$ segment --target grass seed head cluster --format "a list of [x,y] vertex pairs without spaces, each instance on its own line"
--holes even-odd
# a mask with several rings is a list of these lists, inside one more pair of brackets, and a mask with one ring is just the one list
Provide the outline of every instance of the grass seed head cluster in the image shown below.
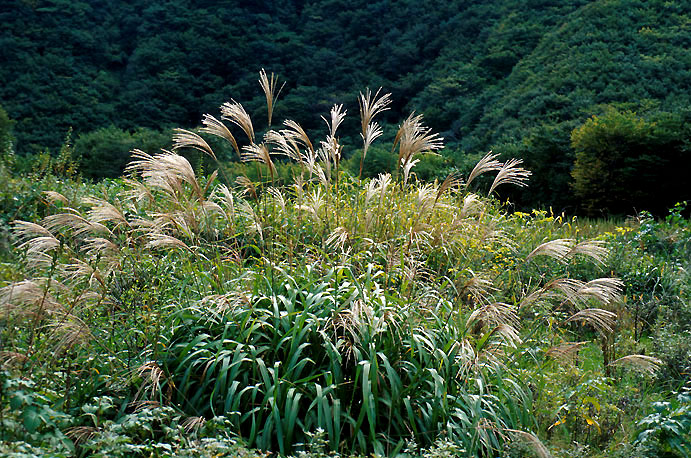
[[[337,134],[347,111],[337,104],[325,120],[328,130],[325,140],[313,141],[296,121],[286,120],[278,131],[267,128],[260,141],[252,120],[241,104],[233,100],[222,105],[220,119],[207,113],[198,132],[177,130],[172,151],[151,154],[135,150],[125,178],[111,192],[85,197],[46,193],[52,212],[39,222],[15,221],[14,232],[27,278],[0,288],[0,313],[10,351],[3,352],[3,365],[13,371],[52,372],[51,383],[63,382],[62,403],[75,405],[93,396],[113,396],[129,414],[145,405],[170,409],[189,435],[222,417],[227,431],[242,438],[250,446],[287,454],[297,451],[317,432],[332,452],[400,453],[410,440],[427,448],[451,443],[470,457],[500,450],[508,440],[525,440],[540,457],[550,454],[533,433],[538,428],[531,410],[533,393],[514,368],[522,364],[524,341],[547,328],[554,331],[539,358],[569,363],[585,341],[573,339],[576,329],[591,329],[605,337],[616,330],[622,282],[608,277],[574,278],[574,263],[590,263],[596,273],[609,253],[603,241],[569,238],[517,237],[502,206],[473,187],[478,176],[496,172],[488,196],[507,183],[524,187],[530,175],[515,158],[503,162],[490,152],[465,179],[455,173],[442,182],[422,183],[414,178],[417,156],[442,149],[442,139],[423,125],[421,114],[403,120],[391,147],[398,150],[397,169],[371,180],[352,176],[341,167],[344,148]],[[373,119],[390,105],[390,94],[367,91],[359,96],[363,161],[370,145],[382,135],[382,127]],[[256,163],[261,181],[242,177],[230,182],[205,136],[225,139],[242,161]],[[212,174],[198,174],[182,154],[189,149],[199,150],[219,165]],[[278,95],[277,78],[262,71],[259,78],[267,99],[269,127]],[[72,434],[85,451],[112,428],[95,422],[87,435]],[[654,358],[634,354],[610,362],[614,366],[628,364],[652,371],[659,362]],[[277,185],[276,169],[287,161],[295,163],[293,183]]]

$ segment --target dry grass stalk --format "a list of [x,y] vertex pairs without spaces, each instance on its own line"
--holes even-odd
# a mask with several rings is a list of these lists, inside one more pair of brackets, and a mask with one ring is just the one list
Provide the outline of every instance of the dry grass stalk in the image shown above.
[[269,187],[266,191],[271,198],[274,205],[278,205],[278,209],[281,211],[281,215],[285,215],[287,210],[285,198],[279,188],[273,187]]
[[[204,127],[200,129],[201,132],[216,136],[224,139],[229,142],[238,155],[240,154],[240,149],[235,138],[225,124],[210,114],[204,114],[202,120]],[[213,156],[215,160],[215,156]]]
[[254,143],[255,139],[254,131],[251,119],[241,104],[231,100],[231,102],[224,103],[220,108],[222,115],[222,119],[227,120],[241,128],[245,133],[251,143]]
[[492,171],[496,171],[501,169],[503,164],[495,159],[500,155],[498,154],[493,154],[491,151],[481,159],[475,166],[471,172],[466,182],[466,187],[469,186],[472,181],[479,176],[485,173]]
[[325,167],[327,181],[331,182],[331,170],[332,164],[337,167],[341,160],[342,148],[336,135],[338,129],[346,115],[347,110],[343,109],[343,105],[333,105],[330,114],[330,119],[328,120],[322,116],[322,118],[329,128],[329,133],[325,141],[321,141],[321,147],[318,153],[324,163]]
[[484,209],[484,204],[480,197],[472,193],[470,193],[465,196],[463,200],[463,204],[459,213],[459,217],[465,218],[477,215],[481,213]]
[[592,280],[584,284],[577,292],[580,297],[585,298],[593,298],[605,304],[616,302],[620,300],[623,291],[624,285],[623,281],[617,278],[609,278],[605,277]]
[[315,150],[308,136],[304,130],[297,122],[290,120],[284,120],[284,125],[289,129],[282,130],[283,135],[294,139],[299,142],[305,147],[306,147],[311,154],[314,154]]
[[594,260],[597,264],[604,265],[610,251],[604,246],[607,242],[596,240],[590,240],[581,242],[575,245],[566,256],[567,258],[571,258],[578,254],[587,256]]
[[486,302],[488,297],[492,292],[497,290],[489,279],[485,278],[482,274],[476,275],[471,271],[471,278],[465,281],[463,285],[459,289],[459,296],[464,299],[467,297],[468,299],[473,298],[476,303],[481,303]]
[[52,204],[54,205],[58,203],[59,202],[63,204],[63,205],[67,205],[68,203],[68,199],[63,195],[58,192],[54,191],[44,191],[43,194],[48,201]]
[[99,257],[101,258],[115,256],[120,250],[120,246],[105,238],[95,237],[85,239],[85,243],[80,247],[81,251],[85,252],[89,258],[94,259]]
[[329,137],[335,138],[337,130],[341,124],[347,113],[347,110],[343,109],[343,105],[341,104],[339,105],[334,105],[330,112],[330,117],[328,121],[323,115],[322,118],[327,125],[329,129]]
[[595,328],[600,334],[605,335],[612,333],[616,324],[617,316],[616,314],[610,311],[598,308],[589,308],[577,312],[566,320],[565,323],[580,321],[589,324]]
[[129,187],[123,191],[123,197],[131,204],[133,209],[135,205],[145,202],[152,203],[155,199],[151,189],[143,183],[138,180],[124,177],[123,182]]
[[198,432],[204,426],[206,422],[205,418],[201,416],[195,417],[189,417],[184,420],[181,425],[186,433],[189,434]]
[[643,355],[636,354],[632,355],[628,355],[611,362],[609,366],[629,366],[637,370],[653,375],[660,368],[663,363],[660,359],[654,357]]
[[246,195],[250,197],[254,200],[258,199],[257,189],[254,184],[250,179],[245,176],[240,176],[236,178],[236,184],[241,187],[241,194]]
[[349,234],[345,228],[341,226],[339,226],[330,233],[325,242],[326,247],[334,251],[338,252],[343,253],[345,244],[349,238]]
[[446,191],[450,191],[458,188],[463,184],[463,180],[457,172],[452,172],[447,176],[439,187],[437,194],[435,198],[435,205],[442,196]]
[[394,140],[393,148],[399,147],[397,166],[403,168],[412,161],[417,154],[426,153],[438,154],[435,151],[443,148],[443,138],[439,137],[437,133],[432,133],[430,128],[422,126],[422,115],[416,115],[412,113],[401,125]]
[[508,184],[513,184],[520,187],[524,187],[527,186],[527,180],[533,173],[519,166],[523,161],[520,159],[511,159],[503,164],[492,184],[488,193],[489,196],[499,185]]
[[433,207],[436,202],[436,197],[439,193],[439,190],[434,185],[430,183],[418,187],[417,191],[414,193],[415,199],[415,205],[416,217],[417,219],[424,218],[425,214]]
[[267,132],[264,137],[265,143],[274,145],[276,153],[287,157],[296,162],[302,164],[306,159],[300,151],[297,141],[288,133],[286,136],[285,131],[279,132],[271,130],[272,131]]
[[0,367],[4,368],[8,368],[22,365],[29,360],[28,356],[22,353],[11,351],[0,351]]
[[238,207],[238,214],[245,220],[246,224],[246,229],[249,234],[258,234],[261,240],[264,240],[263,224],[259,216],[248,202],[244,201],[241,201]]
[[409,159],[402,164],[403,182],[404,186],[406,185],[409,179],[412,168],[419,162],[419,159]]
[[542,243],[538,246],[526,256],[526,260],[530,260],[534,257],[542,255],[551,257],[561,262],[565,263],[568,255],[571,251],[574,244],[574,239],[556,239]]
[[99,284],[104,285],[105,283],[103,274],[96,268],[78,258],[72,258],[70,263],[61,266],[60,269],[64,277],[63,279],[66,284],[75,285],[83,281],[90,285],[91,285],[93,280],[97,280]]
[[307,195],[303,204],[295,206],[297,210],[305,211],[309,213],[315,223],[322,223],[322,213],[326,203],[322,192],[322,188],[317,188]]
[[182,185],[183,182],[191,186],[194,193],[198,199],[203,199],[202,189],[190,164],[185,158],[174,153],[165,150],[161,153],[153,156],[140,150],[135,150],[131,153],[134,159],[125,170],[140,173],[147,185],[155,188],[159,188],[172,197],[176,198],[184,193]]
[[270,78],[262,67],[259,73],[260,78],[259,82],[265,95],[266,99],[268,114],[268,125],[271,126],[273,113],[276,101],[281,91],[286,84],[285,81],[277,91],[276,89],[278,80],[278,76],[271,72]]
[[36,254],[47,253],[60,247],[60,241],[56,238],[46,229],[39,225],[22,221],[19,221],[14,224],[14,232],[20,241],[23,241],[18,248],[26,251],[29,256]]
[[81,344],[84,344],[91,340],[93,336],[90,329],[86,323],[78,317],[70,313],[66,313],[49,324],[55,334],[52,336],[53,348],[56,354],[74,347]]
[[504,431],[512,433],[519,437],[524,441],[530,445],[531,445],[536,454],[540,458],[552,458],[552,455],[542,442],[540,441],[538,437],[531,433],[524,431],[509,429],[504,429]]
[[576,298],[579,290],[583,287],[585,283],[579,280],[568,278],[558,278],[550,281],[540,288],[538,288],[526,295],[522,298],[520,306],[521,309],[528,307],[541,300],[559,297],[565,298],[564,301],[573,303],[576,302]]
[[100,431],[99,428],[91,426],[76,426],[68,428],[65,432],[66,436],[70,438],[75,444],[80,444],[87,441],[96,435]]
[[92,197],[83,199],[83,203],[92,207],[87,213],[87,219],[94,223],[100,223],[109,222],[115,224],[115,228],[121,225],[129,226],[129,223],[123,214],[123,212],[111,203],[105,200]]
[[189,252],[193,252],[191,248],[186,244],[182,241],[175,237],[155,232],[150,232],[148,236],[150,240],[146,245],[147,248],[152,249],[159,249],[178,248],[183,249]]
[[271,180],[274,181],[276,173],[276,169],[269,150],[264,143],[258,145],[254,143],[252,143],[242,148],[241,159],[244,162],[259,162],[268,166],[271,177]]
[[391,102],[392,102],[390,93],[386,93],[380,97],[379,94],[382,88],[379,88],[373,96],[370,88],[366,88],[365,94],[361,93],[359,95],[359,103],[361,119],[361,125],[363,137],[366,136],[367,127],[371,124],[373,118],[382,112],[388,110]]
[[142,383],[134,398],[136,400],[141,400],[140,396],[148,390],[150,398],[154,398],[157,392],[160,392],[161,388],[161,383],[166,381],[166,377],[163,371],[157,363],[153,361],[149,361],[135,369],[135,376],[143,379]]
[[546,351],[546,355],[551,358],[558,360],[564,363],[572,363],[578,358],[578,353],[583,346],[589,342],[568,342],[558,345],[554,346],[550,348]]
[[[19,282],[13,283],[0,289],[0,316],[7,316],[13,312],[23,316],[32,316],[41,319],[46,314],[54,313],[63,309],[61,304],[48,290],[48,284],[39,284],[38,280],[25,280]],[[51,282],[52,286],[56,282]]]
[[361,160],[359,176],[361,176],[364,162],[368,150],[373,141],[380,137],[383,133],[381,126],[377,123],[372,121],[375,116],[384,111],[389,109],[388,105],[391,103],[390,92],[379,97],[380,87],[373,96],[369,87],[364,94],[360,93],[359,98],[359,102],[361,122],[361,133],[360,135],[363,140],[363,152]]
[[212,295],[204,297],[201,301],[202,310],[211,310],[218,315],[222,315],[237,308],[246,307],[250,306],[250,299],[245,293],[238,291],[220,295]]
[[506,303],[498,302],[486,304],[474,310],[468,318],[466,322],[466,327],[469,328],[471,324],[476,323],[480,326],[489,325],[493,326],[508,325],[517,328],[519,325],[519,320],[512,307]]
[[383,131],[380,125],[376,122],[366,125],[364,132],[360,134],[363,141],[363,154],[361,162],[363,163],[369,148],[373,142],[383,134]]
[[75,213],[61,213],[50,215],[43,219],[43,225],[53,232],[58,232],[62,230],[67,230],[71,231],[74,237],[81,237],[86,235],[95,236],[99,236],[104,235],[108,237],[113,237],[114,235],[107,227],[100,223],[90,221],[85,218],[72,209],[66,209]]
[[212,149],[204,139],[194,132],[179,128],[175,128],[173,136],[173,151],[183,148],[190,148],[198,150],[216,160],[217,160],[216,156]]

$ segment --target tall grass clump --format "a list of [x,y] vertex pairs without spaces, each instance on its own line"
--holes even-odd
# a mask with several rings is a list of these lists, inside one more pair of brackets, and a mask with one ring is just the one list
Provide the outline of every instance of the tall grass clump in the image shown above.
[[[200,132],[177,130],[172,151],[151,154],[135,149],[125,179],[88,197],[51,194],[49,214],[38,221],[14,221],[14,235],[26,277],[0,288],[0,315],[3,343],[2,363],[8,378],[26,376],[55,390],[52,406],[73,415],[70,432],[63,441],[85,455],[113,433],[113,422],[128,422],[145,408],[159,408],[190,434],[202,434],[206,425],[223,423],[223,430],[254,448],[286,454],[305,449],[311,437],[320,433],[333,453],[397,454],[412,442],[427,448],[446,440],[468,456],[491,456],[512,440],[528,442],[541,457],[550,454],[535,435],[541,430],[532,411],[534,394],[524,377],[528,365],[569,354],[569,346],[609,337],[616,328],[622,285],[618,279],[600,275],[608,252],[603,242],[563,237],[545,230],[523,230],[492,196],[505,184],[524,185],[530,174],[517,160],[502,161],[488,153],[466,180],[454,173],[442,182],[422,183],[414,175],[418,155],[441,150],[443,140],[424,126],[422,115],[412,115],[401,123],[391,149],[398,148],[397,169],[372,179],[351,176],[340,166],[346,149],[338,133],[347,111],[337,104],[326,118],[326,139],[315,142],[296,121],[288,120],[261,135],[240,102],[223,104],[220,117],[205,114]],[[360,94],[362,160],[383,129],[373,119],[389,106],[390,94]],[[242,160],[255,166],[254,180],[244,176],[231,182],[207,139],[214,136],[229,142]],[[211,174],[197,173],[181,153],[188,149],[200,151],[218,166]],[[115,407],[101,414],[109,423],[79,409],[95,396],[107,396]],[[278,95],[277,78],[262,71],[260,81],[267,97],[269,124]],[[143,436],[122,439],[142,456],[149,451],[141,442],[170,433],[154,427]],[[15,439],[28,425],[36,433],[52,428],[40,415],[34,423],[12,426]],[[476,187],[476,176],[497,173],[485,198]],[[278,184],[276,171],[286,162],[293,164],[291,182]],[[547,329],[551,331],[547,348],[531,345]],[[15,416],[30,407],[16,401]],[[15,399],[17,389],[3,396]]]

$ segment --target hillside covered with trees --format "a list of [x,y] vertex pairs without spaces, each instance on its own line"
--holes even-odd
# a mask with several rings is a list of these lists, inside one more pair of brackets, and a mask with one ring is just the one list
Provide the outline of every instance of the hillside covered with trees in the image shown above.
[[[276,120],[289,113],[311,129],[321,128],[321,118],[335,101],[344,101],[351,114],[357,112],[356,93],[366,87],[383,87],[396,100],[385,120],[392,122],[411,110],[423,113],[428,124],[445,137],[447,161],[436,164],[440,178],[452,167],[464,168],[490,150],[523,158],[534,173],[533,186],[518,199],[521,205],[551,206],[559,210],[625,214],[636,208],[662,212],[677,201],[691,197],[677,186],[661,185],[655,200],[628,199],[625,205],[615,205],[609,198],[582,191],[583,187],[605,186],[573,170],[577,154],[590,155],[570,134],[593,117],[616,111],[650,125],[666,119],[664,136],[642,137],[622,152],[631,162],[613,166],[634,177],[645,168],[647,177],[629,190],[630,180],[613,194],[644,194],[652,185],[675,182],[690,171],[688,128],[691,72],[691,7],[684,1],[600,0],[595,1],[517,0],[465,1],[300,1],[195,2],[183,0],[123,1],[12,0],[0,6],[0,60],[0,104],[14,121],[15,149],[21,154],[58,150],[70,128],[87,176],[119,176],[136,141],[155,147],[166,146],[166,136],[155,133],[173,126],[197,126],[203,113],[212,111],[230,98],[243,99],[250,114],[262,110],[263,97],[253,85],[257,69],[266,68],[288,82],[276,107]],[[379,172],[375,150],[368,169],[372,176]],[[345,154],[355,154],[356,135],[353,127],[351,147]],[[631,137],[625,129],[615,135]],[[384,132],[393,136],[394,126]]]

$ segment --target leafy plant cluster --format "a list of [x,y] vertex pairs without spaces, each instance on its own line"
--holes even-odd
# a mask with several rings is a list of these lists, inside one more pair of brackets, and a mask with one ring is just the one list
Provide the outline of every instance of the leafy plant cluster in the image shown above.
[[[524,186],[530,174],[518,160],[501,161],[495,153],[484,156],[465,178],[455,174],[430,184],[417,180],[416,167],[424,154],[440,150],[443,141],[414,113],[403,121],[391,144],[393,172],[366,179],[345,170],[340,132],[345,131],[346,108],[336,104],[324,118],[328,133],[319,143],[292,119],[262,133],[243,105],[233,100],[220,106],[221,115],[205,114],[199,131],[175,130],[172,150],[154,154],[135,149],[126,178],[69,194],[55,189],[44,192],[42,214],[12,223],[16,258],[0,292],[0,328],[3,387],[0,402],[4,446],[8,453],[39,453],[40,449],[82,456],[174,456],[260,453],[243,448],[304,455],[370,453],[379,455],[482,456],[499,453],[551,455],[541,436],[555,449],[576,439],[603,449],[617,439],[632,440],[614,426],[642,418],[637,402],[608,394],[621,383],[647,387],[664,362],[627,337],[626,283],[608,274],[613,259],[606,242],[582,233],[576,221],[542,211],[509,215],[493,196],[508,184]],[[378,121],[392,104],[389,93],[360,93],[361,164],[383,133]],[[222,140],[254,175],[231,179],[211,144]],[[275,76],[260,72],[269,120],[278,94]],[[205,160],[196,171],[181,152],[201,152]],[[686,229],[689,223],[679,215],[666,222]]]

